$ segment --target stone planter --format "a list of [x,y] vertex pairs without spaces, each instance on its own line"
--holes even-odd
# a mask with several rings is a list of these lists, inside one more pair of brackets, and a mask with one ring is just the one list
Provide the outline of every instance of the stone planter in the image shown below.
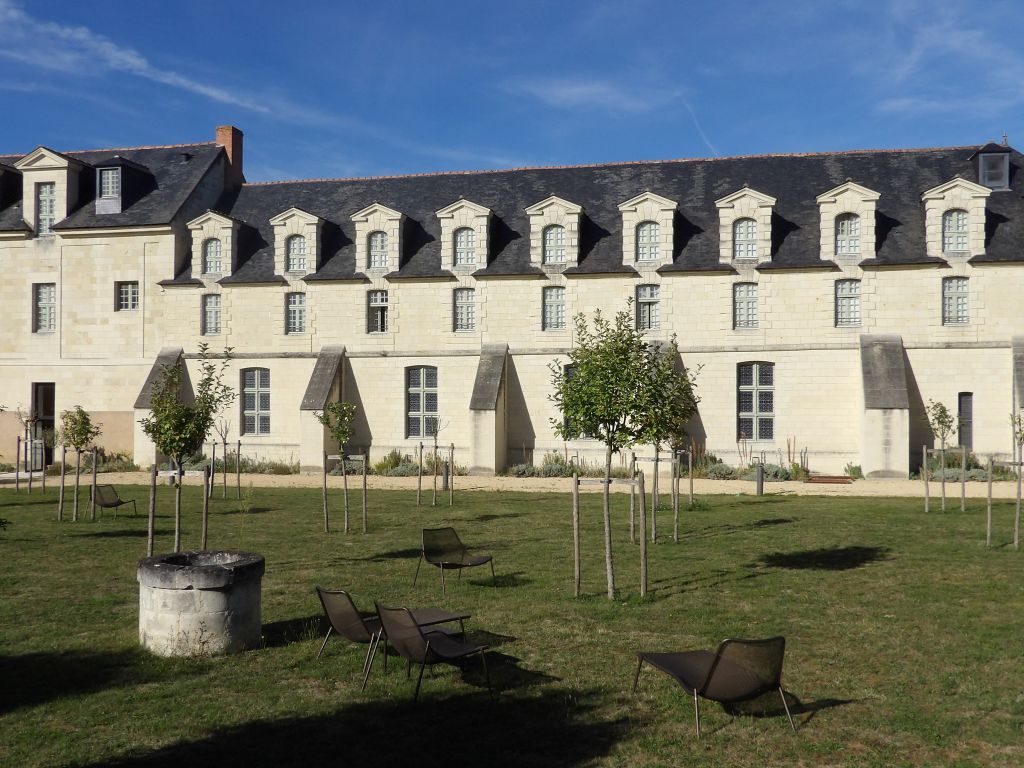
[[190,551],[141,559],[136,576],[140,584],[139,601],[139,640],[143,647],[160,656],[201,656],[222,654],[259,647],[261,636],[261,582],[265,569],[264,556],[240,551]]

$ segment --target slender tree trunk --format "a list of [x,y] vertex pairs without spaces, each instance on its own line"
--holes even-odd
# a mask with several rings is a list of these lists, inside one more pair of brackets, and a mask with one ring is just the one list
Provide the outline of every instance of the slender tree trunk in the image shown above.
[[651,542],[655,544],[657,536],[657,514],[659,501],[658,488],[659,455],[660,451],[660,446],[656,444],[654,447],[654,456],[652,486],[651,533]]
[[423,445],[420,441],[418,451],[418,465],[417,486],[416,501],[418,507],[421,503],[422,477],[423,471]]
[[946,466],[945,461],[945,445],[944,441],[941,445],[940,453],[941,475],[941,511],[946,512],[946,483],[945,470]]
[[327,492],[328,473],[327,466],[327,453],[323,451],[323,466],[322,489],[323,523],[324,533],[329,533],[328,503]]
[[212,485],[212,466],[208,469],[204,467],[203,474],[203,496],[202,519],[201,545],[200,549],[204,551],[207,549],[208,533],[209,499],[210,490]]
[[227,459],[228,454],[227,451],[227,443],[226,436],[222,442],[222,476],[223,480],[222,491],[222,499],[226,499],[227,485],[227,474],[228,470]]
[[[613,563],[610,505],[610,494],[612,451],[611,443],[606,445],[605,478],[603,490],[603,515],[606,558],[607,596],[610,600],[615,600],[615,585]],[[641,530],[641,539],[645,535],[645,531]]]
[[967,448],[962,446],[961,449],[961,478],[960,501],[960,511],[962,512],[966,511],[966,476]]
[[91,479],[92,483],[91,488],[91,521],[96,522],[96,499],[97,477],[97,453],[95,447],[91,453],[92,459],[92,470]]
[[579,597],[581,586],[581,568],[579,501],[579,480],[578,475],[574,470],[573,477],[572,506],[572,524],[574,567],[574,597]]
[[671,483],[673,519],[673,541],[677,543],[679,539],[679,466],[678,453],[673,450],[671,477],[672,477]]
[[81,457],[81,450],[76,447],[76,465],[75,488],[75,493],[73,509],[73,521],[78,522],[79,500]]
[[988,460],[987,471],[987,493],[986,516],[986,546],[990,548],[991,544],[992,518],[992,473],[993,465],[991,455]]
[[343,445],[341,452],[343,475],[343,533],[349,533],[349,500],[347,478],[347,460]]
[[[1019,549],[1019,540],[1021,517],[1022,483],[1022,469],[1020,456],[1023,452],[1019,447],[1018,452],[1017,481],[1016,490],[1016,499],[1013,540],[1015,549]],[[1020,448],[1024,448],[1023,444]]]
[[156,485],[157,483],[157,467],[155,462],[152,467],[151,474],[148,515],[147,550],[147,557],[152,557],[154,552],[155,532]]
[[644,473],[641,471],[638,476],[639,490],[639,514],[640,526],[642,533],[640,537],[640,596],[645,597],[647,593],[648,569],[648,552],[646,536],[642,534],[646,531],[646,499],[644,481]]
[[212,496],[213,484],[214,486],[216,475],[215,471],[216,457],[216,448],[217,444],[215,440],[210,443],[212,448],[211,455],[211,460],[209,468],[209,482],[207,485],[207,497]]
[[61,449],[61,469],[59,485],[58,516],[58,521],[63,522],[64,504],[65,478],[66,464],[66,446],[62,444]]
[[363,534],[367,534],[367,472],[368,452],[365,448],[362,455],[363,460],[362,463],[362,520]]
[[636,497],[636,486],[634,485],[636,478],[636,468],[635,453],[631,452],[631,456],[629,468],[630,489],[629,512],[629,535],[631,544],[635,542],[635,519]]
[[181,459],[176,461],[176,477],[177,481],[175,495],[175,523],[174,552],[181,552],[181,501],[183,474],[181,467]]
[[928,450],[927,446],[923,446],[923,456],[922,475],[924,483],[924,490],[925,510],[926,514],[930,512],[930,492],[929,481],[928,458]]

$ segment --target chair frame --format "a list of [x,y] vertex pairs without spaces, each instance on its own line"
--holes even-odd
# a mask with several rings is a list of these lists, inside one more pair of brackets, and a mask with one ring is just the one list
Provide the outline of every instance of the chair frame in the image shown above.
[[[361,673],[362,677],[361,691],[365,689],[372,660],[372,654],[376,647],[374,641],[379,636],[381,629],[378,617],[365,617],[358,610],[350,594],[344,590],[330,590],[317,586],[315,588],[329,625],[327,633],[315,659],[319,660],[332,633],[336,632],[340,635],[343,634],[335,629],[334,622],[324,600],[324,595],[343,595],[351,606],[353,614],[358,617],[367,636],[366,642],[368,646]],[[347,638],[355,642],[362,642],[364,641]]]
[[458,570],[458,580],[461,581],[462,569],[489,564],[492,575],[492,585],[496,586],[496,579],[492,555],[481,555],[475,557],[487,558],[476,563],[468,563],[431,556],[427,554],[426,540],[428,533],[435,532],[450,531],[461,548],[461,558],[472,557],[452,526],[438,528],[426,528],[422,530],[421,539],[421,550],[413,582],[414,588],[417,582],[421,565],[425,561],[440,568],[442,593],[446,595],[445,570],[446,566],[449,570]]
[[[703,697],[711,701],[718,701],[706,695],[725,652],[730,645],[736,644],[750,646],[767,645],[781,643],[783,657],[785,649],[785,638],[780,636],[763,639],[750,639],[728,638],[720,643],[704,680],[700,685],[691,687],[678,676],[660,668],[647,659],[644,653],[637,653],[638,661],[631,692],[636,692],[642,667],[645,660],[653,667],[675,679],[688,693],[692,693],[695,710],[695,721],[697,737],[701,738],[701,728],[699,700]],[[774,689],[778,691],[787,717],[793,733],[797,731],[781,683],[782,661],[773,681],[747,696],[732,701],[742,701],[754,698]]]
[[[110,484],[104,484],[102,485],[96,485],[92,494],[93,499],[97,507],[102,508],[112,508],[114,512],[115,521],[117,517],[117,509],[130,503],[133,507],[133,516],[137,516],[137,507],[135,499],[121,499],[114,485]],[[104,502],[100,500],[100,489],[109,489],[116,500],[115,502]]]

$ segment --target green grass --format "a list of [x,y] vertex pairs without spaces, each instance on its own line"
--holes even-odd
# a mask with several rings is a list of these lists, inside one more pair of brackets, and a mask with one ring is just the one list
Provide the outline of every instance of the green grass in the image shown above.
[[[57,524],[54,496],[0,489],[0,515],[12,522],[0,538],[0,766],[298,765],[437,765],[824,766],[1011,766],[1024,764],[1024,668],[1020,658],[1024,553],[1008,546],[1013,504],[996,506],[996,547],[984,548],[984,503],[971,502],[967,513],[924,514],[920,500],[805,497],[709,497],[683,516],[682,542],[672,544],[670,514],[659,517],[662,540],[651,548],[651,595],[638,598],[638,548],[626,540],[625,496],[613,497],[619,600],[605,600],[598,495],[584,496],[584,598],[572,598],[569,497],[561,494],[460,493],[454,507],[416,507],[412,492],[370,492],[370,534],[321,533],[319,490],[255,489],[251,512],[239,514],[237,501],[212,500],[211,545],[260,552],[268,562],[263,584],[264,648],[222,659],[158,659],[138,650],[136,562],[145,552],[145,516]],[[377,665],[364,694],[357,683],[364,649],[333,639],[319,662],[314,659],[322,634],[314,584],[351,590],[365,609],[373,602],[467,609],[471,638],[491,643],[490,665],[498,699],[489,702],[475,661],[425,676],[419,707],[410,705],[414,685],[395,664],[385,676]],[[703,706],[704,739],[694,739],[691,700],[667,678],[647,669],[635,696],[629,690],[637,650],[712,649],[723,636],[766,636],[780,633],[788,638],[784,686],[799,702],[795,736],[775,704],[767,716],[732,717],[715,704]],[[499,583],[484,568],[469,572],[442,597],[436,569],[424,570],[411,588],[421,527],[454,524],[471,548],[494,554]],[[157,551],[171,547],[172,489],[160,487]],[[199,543],[198,489],[186,488],[184,546]],[[120,489],[144,508],[148,489]],[[340,530],[340,492],[334,492],[333,526]],[[353,521],[358,525],[358,494],[353,494]]]

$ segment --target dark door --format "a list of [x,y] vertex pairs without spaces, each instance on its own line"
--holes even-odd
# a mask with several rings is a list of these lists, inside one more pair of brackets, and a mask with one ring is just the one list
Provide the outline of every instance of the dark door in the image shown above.
[[[55,383],[34,383],[32,391],[33,440],[43,441],[45,435],[52,435],[55,428]],[[40,469],[53,463],[53,448],[43,442],[33,443],[32,457],[33,469]]]
[[971,450],[973,447],[973,393],[961,392],[958,396],[959,436],[959,445]]

